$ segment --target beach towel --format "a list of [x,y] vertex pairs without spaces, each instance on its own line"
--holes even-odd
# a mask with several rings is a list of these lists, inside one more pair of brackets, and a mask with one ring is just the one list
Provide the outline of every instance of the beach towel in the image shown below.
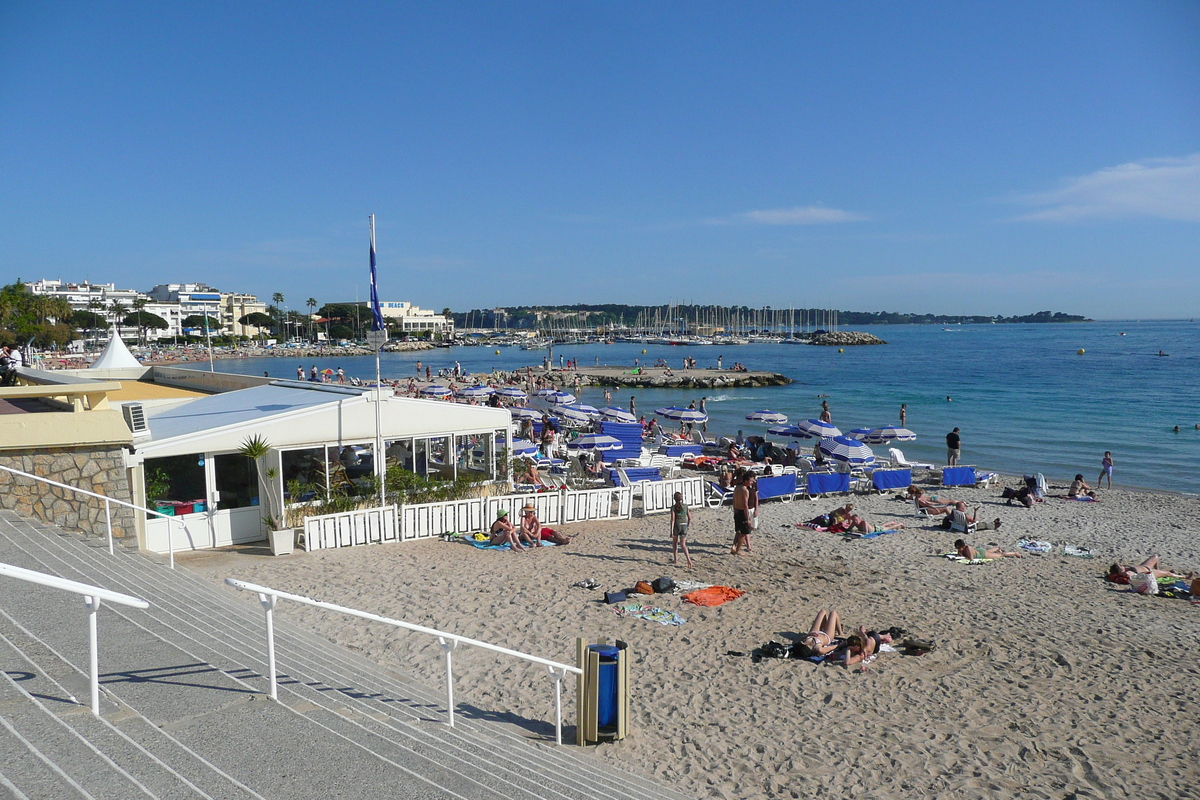
[[[489,550],[511,550],[511,545],[507,543],[499,545],[491,545],[488,540],[478,541],[471,539],[462,539],[466,542],[478,549]],[[552,547],[557,545],[554,542],[543,540],[542,547]],[[524,546],[528,548],[529,544]]]
[[1025,539],[1021,539],[1016,546],[1021,549],[1025,550],[1032,553],[1048,553],[1053,548],[1053,544],[1049,542]]
[[632,602],[628,602],[611,606],[620,617],[643,619],[671,626],[681,626],[686,620],[676,613],[668,610]]
[[738,598],[746,593],[742,590],[726,586],[715,585],[704,589],[693,591],[683,595],[684,601],[700,606],[714,607]]
[[938,554],[953,562],[966,565],[978,565],[992,563],[996,559],[983,558],[967,559],[957,554],[956,552]]
[[671,592],[676,595],[683,595],[698,590],[708,588],[713,585],[702,582],[685,580],[679,580],[674,582]]
[[882,535],[898,533],[903,529],[889,529],[887,530],[879,530],[866,533],[848,532],[843,533],[846,539],[870,539],[878,537]]
[[1067,544],[1063,546],[1063,554],[1069,556],[1088,558],[1095,557],[1089,549]]

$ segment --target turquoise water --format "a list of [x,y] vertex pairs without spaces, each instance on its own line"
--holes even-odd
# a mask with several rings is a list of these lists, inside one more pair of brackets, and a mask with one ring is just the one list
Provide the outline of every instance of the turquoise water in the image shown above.
[[[1104,449],[1113,451],[1115,484],[1197,493],[1200,487],[1200,370],[1200,324],[1182,321],[1080,323],[1074,324],[919,326],[863,327],[890,342],[883,346],[836,348],[790,345],[676,347],[623,344],[555,347],[555,357],[578,358],[580,365],[648,363],[662,356],[677,370],[684,356],[696,357],[699,367],[714,366],[719,354],[727,367],[737,360],[751,368],[785,373],[796,382],[786,387],[729,390],[708,395],[709,432],[763,434],[766,426],[744,420],[745,413],[764,408],[786,413],[792,421],[818,416],[821,395],[828,395],[834,423],[842,429],[897,423],[900,403],[908,404],[908,427],[918,434],[918,440],[900,446],[909,458],[944,463],[944,434],[956,426],[961,429],[964,462],[1012,473],[1043,472],[1050,480],[1064,480],[1081,471],[1089,482],[1095,481]],[[383,375],[407,378],[418,359],[437,370],[458,361],[471,372],[539,364],[544,352],[508,348],[464,347],[411,353],[383,354]],[[623,390],[614,393],[614,405],[628,406],[630,393],[636,395],[639,414],[667,404],[685,404],[701,393],[687,390]],[[220,371],[294,378],[298,360],[270,358],[221,361]],[[374,378],[374,358],[357,356],[318,363],[320,368],[341,366],[351,377]],[[584,386],[583,401],[602,405],[602,389]]]

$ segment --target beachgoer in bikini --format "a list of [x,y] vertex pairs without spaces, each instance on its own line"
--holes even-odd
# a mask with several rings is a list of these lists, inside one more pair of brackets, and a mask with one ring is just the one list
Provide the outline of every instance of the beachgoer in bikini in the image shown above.
[[497,513],[497,518],[492,525],[490,531],[490,544],[495,545],[509,544],[512,551],[518,551],[524,549],[520,542],[517,530],[507,518],[508,510],[500,509]]
[[993,559],[997,559],[1005,557],[1011,557],[1022,558],[1023,554],[1016,552],[1004,552],[1001,548],[994,546],[987,547],[982,553],[976,549],[966,544],[963,539],[957,539],[954,544],[958,555],[968,560],[974,560],[980,558]]
[[894,636],[889,632],[869,632],[861,625],[857,633],[852,635],[827,659],[842,662],[847,669],[855,664],[867,661],[880,652],[880,645],[885,644],[891,644]]
[[1167,577],[1182,578],[1186,579],[1193,577],[1193,572],[1186,575],[1180,575],[1164,569],[1159,569],[1159,557],[1151,556],[1139,565],[1134,566],[1117,563],[1111,565],[1108,573],[1110,578],[1123,574],[1127,576],[1138,573],[1147,573],[1156,578]]
[[519,539],[532,547],[541,547],[541,525],[536,515],[536,508],[531,504],[526,504],[522,510],[522,515],[517,533]]
[[823,611],[817,615],[804,638],[793,647],[793,656],[801,658],[811,658],[817,656],[824,656],[835,651],[842,644],[836,637],[842,636],[842,629],[840,619],[836,611],[832,610]]
[[1072,498],[1083,498],[1085,497],[1097,500],[1095,492],[1085,481],[1082,474],[1077,474],[1068,491],[1067,497]]
[[910,485],[908,492],[917,508],[924,510],[928,514],[934,516],[949,514],[951,510],[954,506],[954,502],[938,502],[925,497],[924,489]]
[[686,537],[688,528],[690,524],[690,509],[683,503],[683,496],[681,492],[676,492],[673,497],[673,504],[670,511],[670,525],[672,544],[672,563],[677,564],[678,551],[681,545],[685,555],[686,563],[689,568],[694,566],[688,549]]
[[[1105,451],[1102,461],[1102,469],[1097,482],[1097,489],[1107,476],[1108,488],[1112,489],[1112,471],[1114,462],[1110,451]],[[1200,430],[1200,424],[1196,427]]]

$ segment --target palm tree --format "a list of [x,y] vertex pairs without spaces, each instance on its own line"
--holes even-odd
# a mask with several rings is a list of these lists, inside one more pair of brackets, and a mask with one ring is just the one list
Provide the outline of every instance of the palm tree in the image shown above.
[[285,299],[283,293],[275,292],[272,296],[272,302],[277,308],[277,320],[279,332],[282,339],[286,341],[287,337],[283,327],[282,305]]
[[127,309],[118,299],[112,303],[108,310],[115,320],[113,320],[117,337],[121,336],[120,327],[121,318],[127,313]]
[[146,328],[142,321],[143,317],[142,313],[149,300],[145,298],[137,298],[131,303],[138,320],[138,340],[141,345],[145,346],[145,334]]
[[[101,316],[104,309],[104,303],[95,297],[88,302],[88,309],[92,311],[97,317]],[[93,345],[98,338],[98,328],[92,328],[93,338]]]
[[309,308],[309,339],[312,340],[313,336],[313,327],[312,312],[318,306],[317,301],[311,297],[306,300],[306,307]]

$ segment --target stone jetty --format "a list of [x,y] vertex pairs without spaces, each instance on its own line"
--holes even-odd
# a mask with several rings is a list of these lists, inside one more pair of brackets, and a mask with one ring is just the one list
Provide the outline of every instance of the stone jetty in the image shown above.
[[853,331],[837,331],[824,333],[810,338],[809,343],[814,345],[837,346],[848,346],[865,345],[886,344],[887,342],[869,333]]
[[[569,390],[578,374],[581,384],[591,386],[716,389],[721,388],[777,386],[791,384],[793,380],[779,373],[763,371],[736,371],[729,369],[702,368],[686,370],[643,367],[639,370],[626,366],[582,366],[577,370],[551,370],[548,374],[551,379]],[[544,375],[548,375],[539,368],[534,372]]]

